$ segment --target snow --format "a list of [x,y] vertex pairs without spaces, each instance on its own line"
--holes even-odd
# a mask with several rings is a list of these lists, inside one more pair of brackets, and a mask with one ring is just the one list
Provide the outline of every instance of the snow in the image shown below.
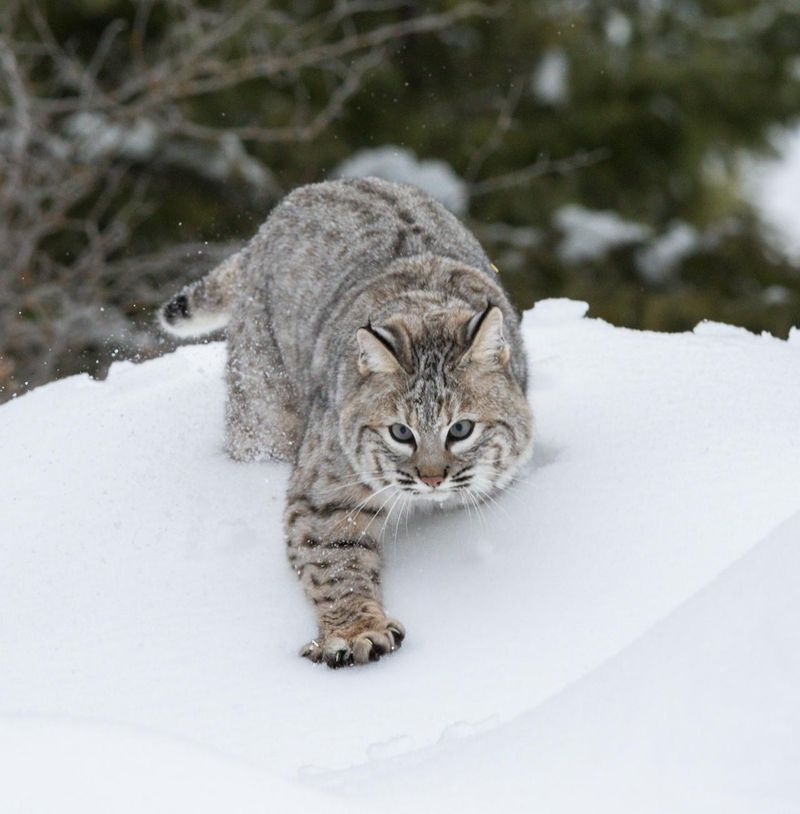
[[332,174],[334,178],[351,178],[375,176],[388,181],[399,182],[413,185],[426,192],[456,214],[464,214],[468,209],[469,195],[466,183],[459,177],[448,163],[437,159],[418,159],[415,153],[408,149],[392,145],[377,147],[358,151],[337,166]]
[[82,111],[67,118],[64,129],[67,135],[76,139],[83,161],[90,162],[115,155],[134,160],[139,160],[151,156],[157,148],[159,139],[158,129],[154,122],[146,118],[138,118],[127,128],[112,122],[104,115]]
[[605,34],[608,41],[613,45],[620,48],[627,46],[630,42],[633,34],[633,24],[627,15],[616,9],[611,9],[608,13],[605,23]]
[[[187,168],[205,177],[220,181],[235,178],[243,179],[253,190],[275,194],[276,181],[271,171],[248,153],[243,141],[233,132],[224,133],[213,147],[188,142],[174,143],[165,138],[155,122],[148,118],[138,118],[128,126],[114,122],[107,115],[83,111],[67,117],[63,130],[68,139],[75,142],[80,159],[88,163],[112,157],[136,161],[150,159],[158,152],[163,163]],[[70,148],[62,141],[52,140],[53,147],[64,153]]]
[[794,263],[800,264],[800,235],[797,229],[797,224],[800,217],[800,196],[796,193],[800,185],[800,124],[792,128],[776,132],[772,140],[778,155],[772,159],[756,159],[751,156],[743,160],[743,183],[745,195],[757,208],[769,231],[773,245]]
[[[798,677],[800,673],[800,630],[797,626],[797,576],[800,571],[800,513],[796,513],[722,574],[620,654],[546,704],[478,737],[446,742],[424,752],[385,762],[379,773],[371,766],[332,777],[326,786],[337,792],[357,785],[360,794],[381,800],[403,794],[408,779],[413,777],[417,800],[458,786],[458,799],[470,801],[470,810],[520,810],[520,800],[530,801],[530,810],[550,811],[680,813],[735,812],[796,812],[800,798]],[[487,759],[491,759],[491,782],[486,782]]]
[[790,812],[799,806],[800,596],[796,589],[800,565],[800,331],[785,341],[710,322],[685,335],[622,330],[588,317],[583,303],[549,299],[524,315],[523,332],[530,352],[538,442],[533,464],[518,484],[477,515],[439,513],[387,530],[386,605],[408,628],[402,650],[369,667],[333,672],[299,659],[295,652],[313,631],[312,615],[284,558],[280,516],[288,468],[273,464],[234,464],[222,455],[223,345],[190,346],[144,364],[117,363],[103,383],[79,376],[43,387],[0,408],[0,515],[3,519],[0,579],[0,757],[10,776],[0,784],[0,811],[201,811],[329,808],[440,811],[539,810],[550,812]]
[[533,93],[542,104],[550,105],[556,107],[567,103],[569,96],[569,60],[564,50],[557,47],[551,47],[543,54],[531,78],[531,88]]
[[619,214],[610,210],[591,210],[579,205],[571,204],[562,207],[555,212],[554,221],[557,227],[563,234],[563,239],[557,248],[557,252],[562,261],[573,263],[602,258],[613,248],[643,241],[651,235],[652,230],[645,225],[623,219]]
[[[3,786],[0,796],[4,812],[113,812],[117,814],[141,814],[145,812],[190,812],[200,814],[235,811],[239,814],[264,814],[264,800],[280,804],[280,811],[302,814],[322,805],[334,812],[345,812],[345,806],[329,794],[325,795],[189,743],[128,727],[69,720],[41,720],[31,719],[0,721],[0,753],[3,757]],[[47,783],[41,783],[44,770]]]
[[652,283],[658,284],[667,280],[673,270],[686,258],[699,249],[703,242],[697,230],[690,224],[678,220],[671,223],[662,235],[653,240],[649,245],[637,252],[636,261],[637,268],[644,278]]

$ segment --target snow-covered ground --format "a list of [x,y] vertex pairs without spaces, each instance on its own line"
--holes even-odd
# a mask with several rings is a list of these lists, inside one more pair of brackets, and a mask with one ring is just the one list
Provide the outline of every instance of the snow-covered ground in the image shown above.
[[581,303],[551,299],[524,316],[539,440],[534,462],[519,484],[477,515],[442,514],[390,528],[385,540],[387,606],[408,628],[402,650],[369,667],[331,671],[297,658],[296,650],[313,632],[312,615],[284,558],[280,521],[286,466],[234,464],[222,455],[223,345],[190,346],[144,365],[116,364],[106,383],[78,377],[50,384],[0,408],[0,812],[221,812],[339,810],[611,812],[797,812],[800,802],[800,332],[785,341],[707,322],[690,334],[658,334],[619,329],[587,317]]

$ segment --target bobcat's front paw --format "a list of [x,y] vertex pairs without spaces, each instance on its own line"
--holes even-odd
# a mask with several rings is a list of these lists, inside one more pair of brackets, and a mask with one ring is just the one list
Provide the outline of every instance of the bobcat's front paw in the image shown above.
[[380,619],[374,619],[357,632],[352,629],[334,630],[310,642],[300,651],[300,655],[316,663],[324,661],[329,667],[334,668],[377,661],[380,657],[399,648],[405,636],[405,629],[399,622],[387,617]]

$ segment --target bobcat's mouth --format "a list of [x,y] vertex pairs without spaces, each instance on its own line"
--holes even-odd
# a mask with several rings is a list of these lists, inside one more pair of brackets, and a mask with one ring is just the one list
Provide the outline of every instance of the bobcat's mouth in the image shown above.
[[421,483],[411,478],[405,478],[401,477],[397,481],[396,485],[400,490],[410,494],[416,499],[426,500],[440,503],[455,495],[461,487],[455,485],[449,482],[433,487]]
[[455,493],[453,489],[445,488],[443,489],[438,489],[434,491],[421,491],[417,493],[417,497],[439,504],[446,502],[449,498],[454,497]]
[[413,502],[420,507],[434,507],[443,508],[450,505],[455,506],[460,505],[459,497],[461,490],[448,486],[432,489],[422,487],[408,490],[413,498]]

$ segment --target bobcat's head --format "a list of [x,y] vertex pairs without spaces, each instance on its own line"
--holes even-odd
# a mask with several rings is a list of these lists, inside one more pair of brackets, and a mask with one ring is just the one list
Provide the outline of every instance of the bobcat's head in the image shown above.
[[510,483],[516,471],[530,456],[533,432],[532,417],[523,389],[509,365],[511,350],[503,329],[502,309],[491,304],[478,314],[459,308],[429,310],[422,315],[408,314],[359,329],[356,336],[359,383],[341,411],[340,438],[351,462],[365,482],[392,495],[391,485],[411,496],[437,501],[472,497],[479,500]]

